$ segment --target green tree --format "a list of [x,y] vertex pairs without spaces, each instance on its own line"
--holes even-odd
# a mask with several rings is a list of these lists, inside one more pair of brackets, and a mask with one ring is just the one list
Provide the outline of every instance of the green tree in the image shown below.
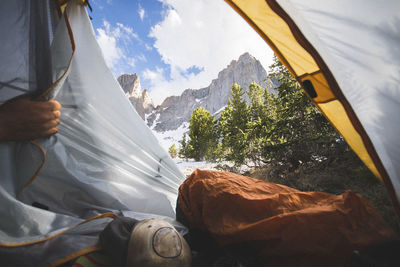
[[232,84],[231,97],[228,101],[228,105],[223,111],[219,120],[219,131],[221,135],[222,145],[225,152],[224,157],[226,160],[234,162],[235,166],[238,167],[245,164],[247,152],[248,149],[246,140],[247,136],[247,125],[249,118],[249,110],[245,100],[243,99],[244,92],[238,84]]
[[219,142],[220,131],[219,130],[218,120],[214,119],[213,132],[212,137],[208,145],[208,148],[205,155],[205,159],[210,162],[217,162],[223,159],[223,150],[221,142]]
[[278,85],[274,88],[278,93],[278,97],[272,99],[275,107],[274,125],[274,129],[270,136],[269,141],[264,143],[263,156],[265,158],[275,159],[281,162],[288,162],[295,168],[302,162],[307,162],[311,160],[313,156],[320,156],[326,154],[324,151],[330,146],[335,144],[335,140],[339,138],[339,136],[329,123],[301,90],[300,86],[283,65],[275,57],[274,62],[271,66],[268,78]]
[[250,100],[249,113],[249,119],[247,125],[247,133],[248,157],[257,167],[266,162],[263,158],[263,150],[267,145],[271,145],[271,135],[274,128],[276,109],[274,103],[274,96],[268,92],[267,88],[264,89],[253,82],[249,87],[248,95]]
[[196,160],[203,160],[207,152],[212,145],[216,143],[215,139],[214,122],[214,118],[208,111],[201,107],[194,110],[191,117],[189,127],[189,141],[186,150],[191,153],[187,153],[187,155]]
[[174,144],[170,146],[168,151],[169,151],[170,156],[173,158],[175,158],[177,155],[178,154],[176,148],[175,144]]
[[178,155],[181,158],[188,158],[187,153],[187,144],[188,146],[186,139],[186,133],[184,133],[181,141],[179,142],[180,144]]

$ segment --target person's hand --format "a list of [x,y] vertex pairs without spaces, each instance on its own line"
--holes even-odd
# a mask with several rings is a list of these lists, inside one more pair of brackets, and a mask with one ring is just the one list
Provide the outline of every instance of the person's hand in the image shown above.
[[31,140],[41,137],[49,136],[57,133],[58,131],[57,127],[61,121],[59,119],[61,106],[59,102],[52,100],[44,102],[34,101],[27,98],[17,98],[19,99],[12,100],[0,106],[0,141],[8,141]]

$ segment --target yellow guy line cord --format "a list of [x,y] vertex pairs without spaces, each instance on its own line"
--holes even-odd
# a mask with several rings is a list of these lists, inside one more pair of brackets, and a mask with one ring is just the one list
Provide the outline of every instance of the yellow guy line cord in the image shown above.
[[77,224],[72,226],[69,228],[65,230],[48,237],[41,239],[33,241],[30,241],[18,243],[0,243],[0,246],[7,247],[17,247],[31,245],[43,242],[51,239],[61,235],[81,225],[94,220],[104,218],[110,218],[114,219],[119,216],[118,215],[112,212],[108,212],[101,214],[87,219]]
[[37,176],[42,168],[46,160],[46,152],[42,146],[35,141],[33,140],[32,140],[29,142],[39,148],[42,153],[43,156],[42,161],[39,167],[35,172],[32,177],[28,180],[28,182],[23,185],[18,191],[16,195],[17,199],[19,196],[25,188],[29,186],[34,180]]
[[[0,246],[9,247],[15,247],[31,245],[39,243],[44,242],[51,239],[61,235],[85,223],[89,222],[93,220],[104,218],[111,218],[115,219],[118,215],[111,212],[106,213],[89,218],[67,229],[51,236],[38,240],[19,243],[0,243]],[[38,100],[42,98],[52,90],[61,80],[65,76],[68,71],[70,67],[75,50],[75,43],[72,30],[69,21],[68,16],[66,8],[64,12],[64,17],[68,31],[71,43],[72,49],[72,53],[70,58],[66,69],[62,75],[46,90],[38,97]],[[93,246],[80,251],[77,251],[63,258],[56,260],[47,266],[57,266],[75,258],[82,255],[92,252],[97,251],[103,249],[99,246]],[[46,152],[44,148],[34,140],[32,140],[29,142],[39,148],[42,153],[43,157],[42,161],[39,167],[28,181],[17,193],[17,197],[21,194],[23,190],[27,187],[35,180],[43,166],[46,161]]]
[[[41,99],[45,96],[52,90],[53,90],[58,83],[62,80],[67,73],[70,67],[75,50],[76,46],[75,47],[75,42],[71,26],[68,17],[67,9],[65,9],[64,14],[64,18],[68,31],[68,36],[69,34],[72,50],[72,51],[67,67],[63,73],[55,82],[51,84],[49,88],[48,88],[37,97],[37,101]],[[25,189],[36,179],[46,160],[46,152],[42,146],[33,140],[29,142],[34,145],[40,149],[42,153],[43,157],[41,165],[39,167],[33,175],[28,181],[28,182],[21,187],[18,191],[16,195],[17,199],[19,196],[23,191]]]

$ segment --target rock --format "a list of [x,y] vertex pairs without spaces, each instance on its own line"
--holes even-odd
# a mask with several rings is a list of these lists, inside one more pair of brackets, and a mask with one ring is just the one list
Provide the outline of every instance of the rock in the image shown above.
[[157,107],[147,118],[147,125],[153,126],[153,130],[160,132],[177,129],[183,122],[189,121],[192,111],[200,106],[206,109],[213,115],[219,115],[222,108],[226,106],[230,95],[230,91],[233,83],[237,83],[247,92],[249,86],[253,81],[263,87],[268,84],[263,80],[267,78],[267,73],[259,61],[248,53],[246,53],[240,56],[238,60],[234,60],[223,70],[218,74],[218,78],[213,80],[208,87],[200,89],[187,89],[179,96],[172,96],[165,99],[162,104]]
[[139,77],[135,74],[123,74],[117,79],[125,93],[125,94],[129,99],[132,104],[135,108],[139,115],[145,120],[145,114],[154,111],[154,105],[152,100],[148,94],[146,90],[142,91]]
[[146,90],[142,91],[139,78],[136,74],[125,74],[120,76],[118,80],[125,93],[140,116],[146,120],[147,125],[157,132],[163,132],[178,129],[184,122],[188,122],[194,109],[201,107],[205,108],[212,114],[217,117],[226,105],[230,96],[230,91],[233,83],[238,83],[247,93],[249,84],[254,82],[263,87],[267,86],[267,82],[263,80],[267,79],[267,73],[259,61],[247,52],[240,56],[238,60],[234,60],[224,69],[219,73],[217,78],[213,80],[209,86],[201,89],[187,89],[179,96],[171,96],[166,98],[163,103],[155,108],[151,98]]
[[142,101],[144,110],[146,114],[148,114],[152,112],[155,109],[153,100],[151,98],[146,89],[142,92]]

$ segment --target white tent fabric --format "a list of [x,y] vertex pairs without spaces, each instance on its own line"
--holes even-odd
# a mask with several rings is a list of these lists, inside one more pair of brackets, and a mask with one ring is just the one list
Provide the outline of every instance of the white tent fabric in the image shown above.
[[[0,56],[5,63],[0,65],[0,104],[19,95],[39,93],[51,85],[47,98],[56,98],[63,106],[58,135],[36,141],[46,152],[46,160],[36,179],[30,185],[29,180],[38,169],[44,156],[40,149],[29,142],[14,142],[0,143],[0,234],[0,257],[4,266],[35,266],[47,264],[97,244],[98,234],[111,219],[106,216],[95,217],[108,212],[129,216],[139,219],[161,216],[173,222],[182,231],[186,230],[173,220],[177,190],[184,178],[129,102],[104,62],[85,9],[81,1],[73,0],[69,2],[67,10],[73,38],[69,31],[67,20],[58,20],[51,11],[53,1],[3,0],[0,4],[0,34],[5,42],[0,42]],[[397,139],[400,134],[399,116],[400,112],[400,50],[397,46],[400,42],[400,1],[390,0],[384,2],[355,0],[320,1],[276,0],[319,54],[332,73],[346,99],[350,104],[383,164],[400,201],[400,144]],[[320,109],[331,103],[321,103]],[[51,42],[51,56],[47,54]],[[89,218],[98,218],[90,221],[85,220]]]
[[[20,264],[37,266],[46,264],[80,250],[96,245],[98,232],[102,230],[110,219],[102,218],[82,224],[62,235],[52,238],[56,234],[71,228],[89,218],[107,212],[128,215],[137,219],[162,216],[172,222],[175,215],[175,209],[178,187],[185,178],[134,109],[105,63],[95,37],[89,18],[81,1],[69,1],[67,12],[73,35],[73,42],[68,31],[67,22],[62,18],[57,26],[51,48],[53,82],[59,80],[49,94],[63,105],[59,133],[53,137],[36,140],[46,151],[46,160],[36,179],[18,195],[17,194],[37,170],[44,157],[39,148],[28,142],[14,142],[0,143],[0,232],[0,254],[2,259],[18,255],[25,255]],[[24,81],[15,86],[1,76],[2,88],[0,95],[2,102],[17,95],[31,91],[29,84],[30,80],[20,78],[15,80]],[[28,5],[30,1],[19,1],[19,5],[12,6],[12,1],[4,1],[12,8],[21,15],[17,21],[23,29],[29,21]],[[20,42],[19,50],[24,51],[26,43],[14,36],[16,43]],[[25,77],[20,64],[13,70],[18,74]],[[68,63],[73,51],[72,42],[76,46],[69,69]],[[22,54],[19,64],[27,63],[26,58]],[[10,59],[19,53],[15,51],[6,56]],[[36,202],[47,210],[31,206]],[[49,251],[51,256],[43,258],[44,253]],[[185,231],[178,223],[173,222],[180,230]],[[11,77],[15,77],[16,73],[7,73]],[[35,243],[27,247],[21,245]],[[29,250],[28,257],[23,252]]]
[[51,83],[51,58],[48,51],[52,37],[53,27],[56,24],[57,18],[54,13],[47,12],[52,8],[55,3],[54,1],[39,1],[35,2],[19,0],[11,1],[0,1],[0,34],[2,38],[0,45],[0,57],[3,61],[0,65],[0,104],[13,97],[23,94],[40,91],[39,88],[47,88]]
[[399,118],[400,110],[400,48],[400,1],[396,0],[384,1],[385,2],[359,0],[347,1],[343,0],[333,1],[325,1],[311,0],[307,1],[295,0],[276,0],[279,4],[301,30],[303,34],[318,52],[329,67],[343,93],[353,109],[368,135],[388,174],[400,203],[400,122]]

